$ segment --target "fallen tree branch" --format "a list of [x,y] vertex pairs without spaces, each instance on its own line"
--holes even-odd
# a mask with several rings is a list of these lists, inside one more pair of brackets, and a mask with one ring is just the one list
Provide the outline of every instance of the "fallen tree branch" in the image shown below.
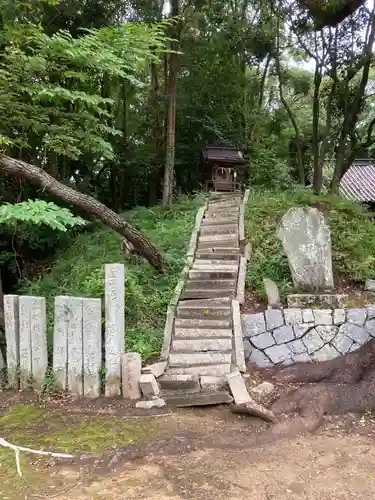
[[79,208],[88,214],[96,217],[108,226],[121,235],[128,241],[133,244],[136,250],[157,270],[162,271],[164,264],[164,259],[160,253],[148,240],[145,236],[134,227],[105,205],[89,195],[80,192],[61,183],[42,169],[22,161],[13,158],[6,155],[0,155],[0,171],[15,177],[20,177],[27,180],[60,199]]
[[253,400],[247,402],[236,404],[231,407],[231,411],[234,413],[245,414],[258,417],[268,422],[275,423],[279,422],[277,418],[272,411],[264,407],[263,405],[259,404]]
[[6,447],[12,449],[15,453],[16,468],[19,476],[22,477],[22,473],[20,465],[20,451],[30,453],[46,456],[51,456],[57,458],[74,458],[73,455],[65,453],[58,453],[33,449],[12,444],[3,438],[0,438],[0,446]]

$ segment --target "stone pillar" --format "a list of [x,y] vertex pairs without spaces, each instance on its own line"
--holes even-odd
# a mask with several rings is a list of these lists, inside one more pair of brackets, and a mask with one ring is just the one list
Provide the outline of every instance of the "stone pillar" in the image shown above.
[[101,299],[97,298],[83,299],[83,357],[84,395],[91,397],[100,397],[100,371],[102,356],[102,342],[101,319]]
[[69,297],[63,296],[55,297],[54,324],[53,353],[53,371],[57,387],[64,391],[67,389],[67,376],[68,354],[68,335],[69,313]]
[[67,384],[69,392],[79,396],[83,396],[83,335],[82,331],[83,325],[83,320],[82,316],[83,308],[83,299],[76,297],[69,297],[68,304],[68,330],[67,334],[68,348]]
[[42,297],[19,296],[19,329],[20,369],[20,388],[25,389],[30,386],[32,379],[35,383],[35,387],[39,389],[43,387],[44,378],[47,367],[47,350],[46,327],[46,312],[45,299]]
[[32,368],[32,376],[34,388],[41,390],[44,385],[44,380],[48,365],[47,340],[46,317],[46,302],[44,297],[31,297],[30,325],[31,331],[31,346]]
[[121,394],[121,356],[125,351],[125,316],[124,312],[125,300],[125,276],[123,264],[105,264],[105,352],[106,378],[105,395],[111,397],[116,396]]
[[142,365],[140,353],[127,353],[122,355],[122,376],[123,394],[124,398],[135,399],[141,399],[140,383]]
[[31,340],[30,317],[30,297],[24,296],[19,296],[19,340],[20,354],[19,352],[20,364],[19,372],[20,378],[20,390],[28,389],[32,370],[31,359]]
[[5,326],[6,346],[7,368],[8,384],[10,388],[17,390],[19,389],[19,297],[16,295],[4,295],[4,320]]

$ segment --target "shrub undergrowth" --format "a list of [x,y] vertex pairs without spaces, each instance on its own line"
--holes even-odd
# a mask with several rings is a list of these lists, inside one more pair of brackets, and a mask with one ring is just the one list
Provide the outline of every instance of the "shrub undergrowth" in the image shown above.
[[287,260],[276,234],[277,225],[287,210],[295,206],[310,206],[318,208],[323,214],[331,229],[333,269],[335,283],[345,280],[360,281],[373,276],[375,265],[375,222],[372,214],[357,202],[347,200],[337,195],[314,195],[310,190],[301,188],[290,190],[252,190],[246,209],[246,234],[253,247],[253,254],[247,269],[247,287],[253,291],[258,297],[265,298],[265,292],[263,286],[263,278],[267,277],[275,281],[279,287],[281,295],[284,296],[292,290],[292,282]]
[[205,202],[202,194],[194,197],[182,197],[170,207],[166,208],[159,206],[150,209],[139,207],[124,214],[127,220],[138,228],[163,252],[166,259],[166,268],[163,274],[157,273],[144,259],[126,260],[121,249],[121,236],[101,225],[95,232],[89,232],[79,235],[71,246],[59,254],[50,272],[37,280],[23,284],[19,293],[44,296],[47,300],[48,328],[49,347],[52,343],[54,296],[63,295],[86,297],[104,297],[104,264],[109,263],[124,262],[126,269],[126,293],[125,304],[126,326],[126,350],[140,352],[144,359],[157,355],[160,350],[167,306],[185,261],[186,250],[192,230],[197,209]]

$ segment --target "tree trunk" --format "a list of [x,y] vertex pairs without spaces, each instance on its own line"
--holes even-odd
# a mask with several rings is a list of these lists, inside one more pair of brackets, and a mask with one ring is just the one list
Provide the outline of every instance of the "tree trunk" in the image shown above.
[[90,196],[79,192],[59,182],[41,169],[27,163],[17,160],[3,154],[0,158],[0,170],[12,176],[16,176],[26,179],[35,185],[47,191],[58,198],[83,210],[88,214],[97,217],[105,224],[120,234],[133,244],[137,251],[148,260],[149,263],[157,270],[162,271],[164,262],[163,258],[159,251],[145,238],[145,236],[118,215],[103,204]]
[[[348,107],[346,111],[340,137],[334,172],[331,185],[331,190],[336,193],[339,188],[340,182],[344,174],[344,168],[347,163],[346,156],[350,156],[352,151],[347,152],[347,141],[357,124],[369,76],[370,68],[373,57],[373,48],[375,37],[375,5],[374,3],[369,19],[367,27],[368,38],[365,45],[361,79],[356,91],[354,100]],[[349,89],[350,80],[348,79],[346,84]]]
[[323,174],[323,165],[320,160],[319,143],[319,130],[320,108],[319,95],[321,82],[322,80],[321,67],[317,58],[316,63],[314,77],[313,111],[312,141],[313,163],[314,174],[313,181],[313,189],[315,194],[319,194],[322,188]]
[[[167,113],[166,151],[163,192],[162,204],[166,205],[171,203],[173,191],[174,166],[175,158],[175,130],[176,108],[177,76],[177,71],[178,55],[173,52],[169,54],[168,63],[168,77],[167,92],[168,96]],[[171,17],[176,18],[179,14],[180,0],[172,0]],[[175,38],[171,43],[171,47],[174,52],[178,49],[178,42],[179,34],[175,33],[181,29],[178,27],[174,31],[172,38]],[[174,26],[175,28],[177,21]]]
[[298,175],[299,180],[300,184],[305,185],[305,176],[303,155],[301,145],[301,140],[300,133],[297,121],[284,97],[282,80],[280,60],[280,20],[278,17],[277,22],[277,44],[276,49],[274,55],[276,70],[278,81],[279,94],[281,102],[286,111],[294,129],[296,138],[297,165]]

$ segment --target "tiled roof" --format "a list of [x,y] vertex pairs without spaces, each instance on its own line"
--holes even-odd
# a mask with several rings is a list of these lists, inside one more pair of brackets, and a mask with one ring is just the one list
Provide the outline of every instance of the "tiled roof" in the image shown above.
[[355,162],[349,169],[342,178],[339,189],[342,196],[348,199],[351,199],[363,202],[371,202],[375,201],[375,164],[361,162],[361,164]]
[[208,146],[203,149],[203,156],[206,160],[222,162],[237,162],[242,163],[244,160],[242,153],[238,149],[230,147],[220,146]]

